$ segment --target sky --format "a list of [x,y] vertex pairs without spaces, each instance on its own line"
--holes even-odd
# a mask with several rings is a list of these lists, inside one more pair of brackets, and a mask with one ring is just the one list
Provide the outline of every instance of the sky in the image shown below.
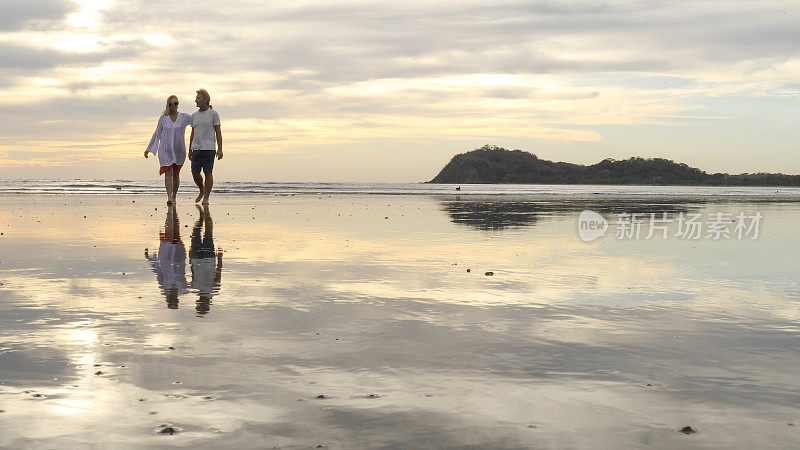
[[169,94],[178,95],[182,112],[194,112],[195,90],[206,88],[221,118],[225,155],[214,170],[222,180],[410,182],[429,181],[455,155],[487,144],[528,151],[544,159],[592,164],[607,158],[664,157],[712,172],[765,172],[800,173],[800,126],[800,3],[793,1],[456,1],[230,1],[0,0],[0,178],[157,179],[157,161],[142,157]]

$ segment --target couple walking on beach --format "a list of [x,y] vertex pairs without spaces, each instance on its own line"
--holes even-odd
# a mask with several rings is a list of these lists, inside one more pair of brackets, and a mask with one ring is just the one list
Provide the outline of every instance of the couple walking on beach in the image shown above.
[[192,126],[188,156],[191,162],[191,170],[193,178],[200,191],[195,201],[207,206],[213,185],[213,174],[214,158],[223,159],[221,126],[219,116],[210,103],[210,94],[204,89],[198,89],[196,93],[195,103],[199,110],[191,115],[178,112],[179,100],[174,94],[168,97],[166,107],[158,121],[156,129],[144,154],[145,159],[150,154],[157,154],[160,162],[160,174],[165,174],[165,186],[168,197],[167,205],[174,205],[180,182],[179,173],[187,156],[184,131],[187,124]]

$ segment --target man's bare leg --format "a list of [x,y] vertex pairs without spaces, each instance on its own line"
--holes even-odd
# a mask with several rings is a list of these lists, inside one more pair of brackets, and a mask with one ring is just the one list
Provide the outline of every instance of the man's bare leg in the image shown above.
[[204,192],[202,205],[208,205],[209,201],[210,194],[213,186],[213,177],[212,173],[207,173],[205,179]]
[[171,166],[164,174],[164,178],[165,186],[168,197],[167,204],[170,205],[173,203],[174,197],[174,188],[173,173],[173,169]]
[[204,184],[203,179],[201,173],[192,173],[194,181],[198,187],[200,192],[195,201],[196,203],[203,199],[204,195]]

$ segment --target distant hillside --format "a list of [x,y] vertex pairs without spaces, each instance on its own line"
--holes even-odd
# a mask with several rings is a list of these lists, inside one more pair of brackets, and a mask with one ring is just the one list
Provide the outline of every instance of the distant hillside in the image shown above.
[[460,184],[483,183],[568,184],[603,184],[688,185],[800,186],[800,175],[761,173],[732,175],[725,173],[710,174],[682,163],[660,158],[649,159],[634,157],[624,160],[606,159],[596,164],[588,166],[563,162],[556,162],[539,159],[536,155],[518,150],[511,151],[494,146],[487,146],[454,156],[451,160],[430,183],[451,183]]

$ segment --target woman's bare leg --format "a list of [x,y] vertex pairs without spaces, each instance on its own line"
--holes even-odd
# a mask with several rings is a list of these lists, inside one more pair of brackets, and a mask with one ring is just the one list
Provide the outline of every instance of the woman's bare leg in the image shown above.
[[177,195],[179,189],[180,183],[180,179],[179,172],[178,170],[174,170],[173,177],[173,201],[176,201]]
[[172,204],[174,197],[174,187],[173,172],[173,168],[171,167],[164,173],[164,177],[165,187],[167,192],[168,198],[167,204]]

